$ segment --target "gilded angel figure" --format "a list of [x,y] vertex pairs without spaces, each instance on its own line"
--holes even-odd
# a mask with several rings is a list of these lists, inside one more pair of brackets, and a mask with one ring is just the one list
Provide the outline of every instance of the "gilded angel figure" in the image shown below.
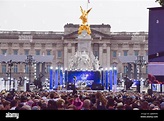
[[90,12],[92,8],[91,8],[88,10],[87,11],[82,9],[81,5],[80,7],[82,15],[80,17],[81,21],[82,19],[82,23],[84,26],[87,22],[88,21],[87,18],[88,13]]

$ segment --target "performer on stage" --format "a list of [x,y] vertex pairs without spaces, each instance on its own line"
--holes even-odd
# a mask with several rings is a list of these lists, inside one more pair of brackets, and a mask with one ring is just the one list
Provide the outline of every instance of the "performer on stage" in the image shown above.
[[75,75],[73,78],[74,82],[72,83],[74,83],[73,90],[73,95],[77,94],[76,85],[75,87],[76,79],[77,79]]

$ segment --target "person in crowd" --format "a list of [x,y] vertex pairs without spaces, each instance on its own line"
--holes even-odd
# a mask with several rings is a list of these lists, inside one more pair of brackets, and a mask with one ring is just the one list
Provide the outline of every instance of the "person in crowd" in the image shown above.
[[149,105],[147,101],[143,101],[141,104],[141,110],[149,110]]
[[17,107],[16,106],[15,110],[20,110],[24,104],[20,103],[19,103]]
[[114,100],[111,96],[110,98],[109,96],[106,108],[108,110],[115,110],[115,105]]
[[145,93],[133,92],[125,92],[119,91],[121,92],[103,91],[97,91],[93,90],[81,91],[78,90],[77,94],[73,95],[72,91],[59,91],[55,90],[57,91],[44,92],[46,91],[30,92],[16,91],[13,93],[6,91],[2,93],[0,93],[0,110],[164,110],[164,97],[163,93],[155,92],[154,91],[152,95],[149,95],[146,91]]
[[4,110],[4,107],[2,103],[0,103],[0,110]]
[[58,99],[56,103],[57,103],[57,110],[65,110],[65,100],[63,99]]
[[11,110],[15,110],[18,105],[18,101],[16,100],[12,100],[10,105],[11,107],[10,111]]
[[117,102],[116,109],[117,110],[125,110],[125,106],[124,106],[123,102],[119,102],[118,104]]
[[85,99],[83,103],[83,108],[80,110],[91,110],[91,106],[90,108],[91,105],[91,101],[89,99]]
[[81,109],[83,105],[83,103],[80,99],[78,95],[75,95],[73,100],[72,103],[76,108],[76,110],[81,110]]
[[96,106],[98,110],[106,110],[106,106],[108,101],[107,100],[105,96],[99,91],[96,93]]
[[57,104],[57,102],[53,100],[49,100],[48,103],[47,110],[57,110],[58,109]]
[[161,102],[160,107],[161,110],[164,110],[164,102]]
[[39,110],[42,109],[38,106],[34,106],[30,109],[33,110]]
[[31,110],[31,106],[25,104],[19,109],[22,110]]
[[3,102],[4,110],[10,110],[11,106],[9,105],[11,104],[10,101],[5,100],[7,101]]

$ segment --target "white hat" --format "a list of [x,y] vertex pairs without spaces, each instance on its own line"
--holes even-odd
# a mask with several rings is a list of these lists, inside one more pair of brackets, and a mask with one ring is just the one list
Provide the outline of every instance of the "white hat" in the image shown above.
[[117,103],[117,107],[119,107],[123,106],[123,103],[121,102],[119,103]]
[[140,110],[137,108],[133,108],[133,110]]

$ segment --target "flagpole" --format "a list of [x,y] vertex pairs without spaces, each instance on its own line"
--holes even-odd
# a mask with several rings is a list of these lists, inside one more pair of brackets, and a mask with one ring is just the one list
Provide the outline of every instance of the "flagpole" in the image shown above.
[[87,0],[87,11],[88,9],[88,2],[90,1]]
[[[87,0],[87,9],[88,11],[88,6],[89,0]],[[87,19],[88,19],[88,15],[87,14]],[[88,23],[88,22],[87,20],[87,25]]]

